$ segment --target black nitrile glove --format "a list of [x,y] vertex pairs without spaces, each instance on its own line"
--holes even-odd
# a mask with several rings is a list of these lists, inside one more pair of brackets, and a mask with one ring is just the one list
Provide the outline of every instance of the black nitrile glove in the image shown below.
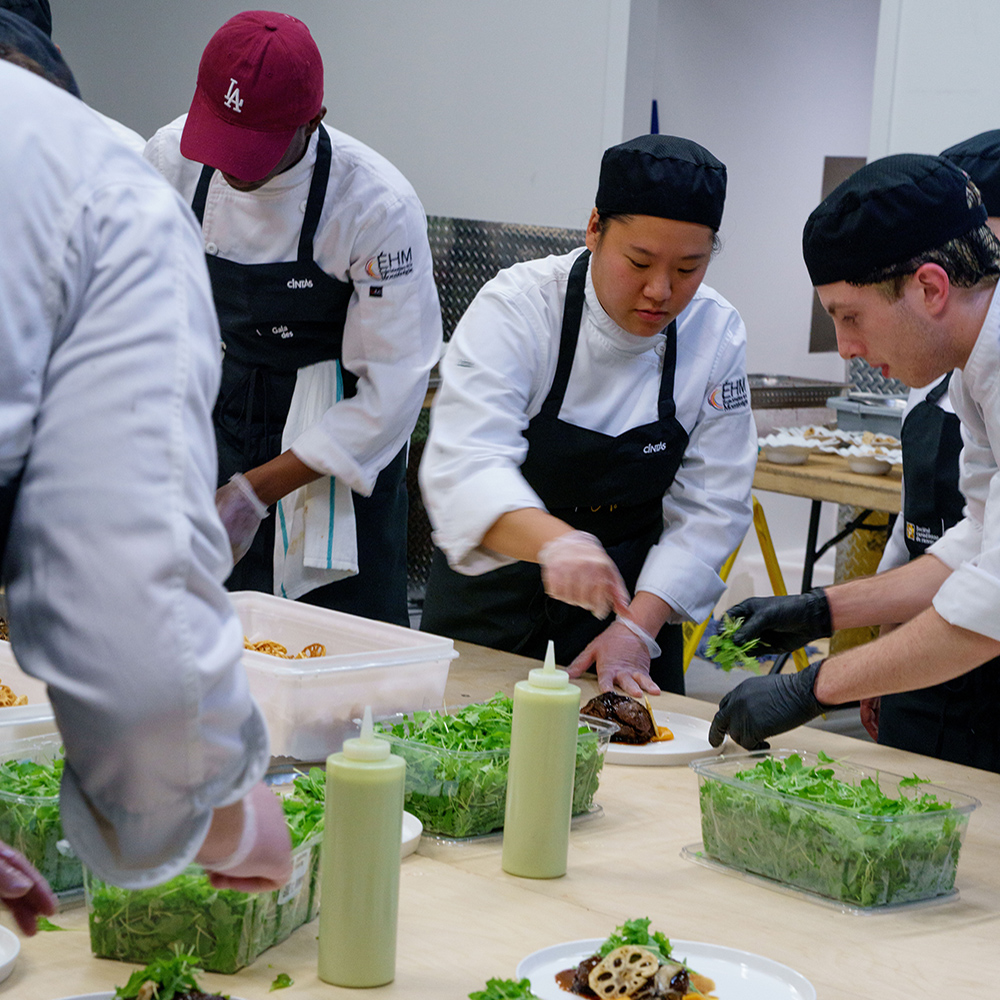
[[826,708],[818,702],[813,692],[814,683],[822,661],[818,661],[800,672],[785,674],[770,674],[749,678],[723,697],[710,728],[709,741],[714,748],[720,746],[727,734],[740,745],[750,750],[759,748],[768,737],[797,727],[820,715]]
[[791,652],[818,638],[829,637],[833,633],[829,604],[822,588],[815,588],[807,593],[796,595],[765,598],[750,598],[730,608],[726,613],[731,619],[742,618],[743,624],[732,637],[734,643],[740,645],[757,638],[759,642],[753,653]]

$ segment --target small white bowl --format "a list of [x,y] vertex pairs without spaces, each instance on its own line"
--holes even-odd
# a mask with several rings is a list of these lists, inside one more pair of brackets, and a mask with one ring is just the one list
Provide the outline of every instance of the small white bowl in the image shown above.
[[0,982],[6,980],[14,968],[20,949],[20,941],[16,934],[5,927],[0,926]]
[[765,459],[770,462],[778,464],[797,465],[806,463],[812,449],[806,446],[788,445],[769,446],[765,445],[763,449]]
[[875,456],[857,455],[848,455],[847,459],[849,467],[855,473],[870,475],[883,475],[888,473],[892,467],[890,462]]
[[404,810],[403,817],[403,824],[401,857],[405,858],[416,851],[422,835],[423,829],[421,821],[414,815]]

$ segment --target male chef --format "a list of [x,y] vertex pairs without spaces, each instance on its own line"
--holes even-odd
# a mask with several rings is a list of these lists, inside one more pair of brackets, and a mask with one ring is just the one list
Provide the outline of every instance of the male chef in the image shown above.
[[954,368],[949,392],[962,425],[961,489],[968,502],[965,516],[919,558],[887,573],[789,597],[747,600],[728,612],[745,620],[734,641],[760,639],[763,650],[792,650],[835,629],[886,623],[901,625],[884,637],[809,666],[801,672],[749,678],[722,699],[709,738],[717,746],[727,733],[745,747],[755,747],[770,736],[810,721],[828,706],[933,685],[961,675],[1000,654],[1000,379],[1000,297],[995,295],[1000,268],[1000,245],[986,223],[987,213],[976,187],[959,167],[941,157],[901,154],[869,163],[833,191],[810,215],[803,234],[803,256],[821,302],[835,322],[840,354],[845,358],[862,357],[886,376],[920,388]]

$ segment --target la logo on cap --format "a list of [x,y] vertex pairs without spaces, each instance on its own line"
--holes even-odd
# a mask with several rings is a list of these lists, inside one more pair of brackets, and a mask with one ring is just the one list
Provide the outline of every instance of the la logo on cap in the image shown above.
[[237,80],[231,77],[229,88],[224,100],[225,104],[237,113],[241,112],[244,101],[241,99]]

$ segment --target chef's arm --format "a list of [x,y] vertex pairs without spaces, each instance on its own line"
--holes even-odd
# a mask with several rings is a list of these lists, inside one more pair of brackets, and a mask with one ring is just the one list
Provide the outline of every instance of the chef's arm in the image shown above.
[[523,508],[503,513],[484,534],[481,545],[495,552],[516,559],[538,563],[539,550],[547,543],[573,530],[569,524],[540,508]]
[[823,662],[815,681],[813,690],[817,700],[824,705],[835,705],[880,695],[924,688],[953,679],[1000,654],[1000,640],[950,624],[932,606],[883,638],[827,659]]
[[931,606],[932,599],[952,570],[934,555],[926,555],[887,572],[843,583],[823,590],[829,605],[833,629],[851,628],[879,624],[896,624],[910,620]]
[[503,514],[492,524],[483,537],[481,544],[502,555],[540,564],[544,592],[553,598],[588,610],[602,620],[612,611],[624,612],[628,604],[628,594],[618,569],[597,538],[585,532],[573,529],[570,525],[540,508],[519,508]]
[[304,463],[289,449],[268,462],[245,472],[246,477],[260,501],[266,506],[270,506],[293,491],[319,478],[323,475]]

